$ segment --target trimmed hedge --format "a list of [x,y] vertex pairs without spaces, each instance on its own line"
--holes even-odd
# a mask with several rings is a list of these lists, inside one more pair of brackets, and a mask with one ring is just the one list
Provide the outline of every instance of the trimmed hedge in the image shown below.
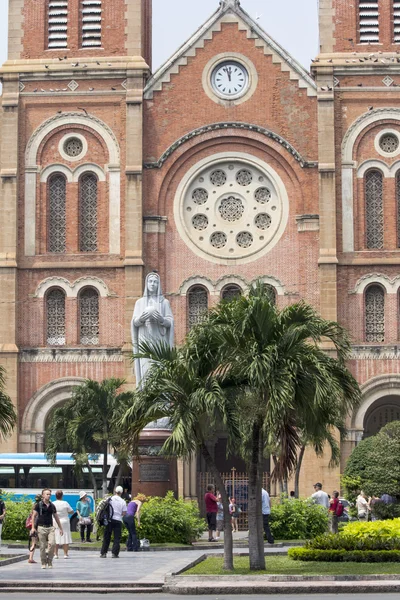
[[11,501],[7,496],[3,496],[6,503],[6,513],[5,520],[2,532],[2,538],[5,540],[28,540],[28,531],[25,526],[25,523],[27,518],[31,512],[33,507],[33,503],[29,498],[25,501],[15,502]]
[[400,517],[392,520],[364,522],[352,522],[346,525],[342,530],[341,535],[352,536],[359,539],[372,538],[383,538],[387,539],[400,538]]
[[305,548],[292,548],[288,550],[288,555],[292,560],[305,561],[343,562],[366,562],[370,563],[391,562],[400,562],[400,550],[355,550],[351,551],[341,550],[317,550]]
[[318,536],[313,540],[307,542],[305,546],[306,549],[315,550],[344,550],[348,551],[359,550],[371,551],[390,550],[400,550],[400,538],[396,537],[390,538],[381,537],[363,538],[358,538],[354,536],[341,533],[339,535],[333,534]]

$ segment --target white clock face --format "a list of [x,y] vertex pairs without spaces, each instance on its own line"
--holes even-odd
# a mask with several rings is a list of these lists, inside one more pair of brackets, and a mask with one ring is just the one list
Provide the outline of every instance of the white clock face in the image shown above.
[[231,99],[240,96],[247,90],[249,79],[248,73],[245,67],[236,61],[226,61],[219,64],[214,70],[212,76],[212,85],[215,92],[222,97]]

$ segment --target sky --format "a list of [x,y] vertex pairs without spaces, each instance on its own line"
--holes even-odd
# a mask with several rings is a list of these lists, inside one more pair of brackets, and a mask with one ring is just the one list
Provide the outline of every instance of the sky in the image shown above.
[[[241,0],[241,5],[249,14],[255,18],[259,16],[258,22],[268,34],[272,37],[308,70],[310,66],[311,58],[315,57],[318,53],[317,8],[318,0]],[[219,6],[218,0],[153,0],[153,71],[170,57]],[[7,59],[7,24],[8,0],[0,0],[0,65]]]

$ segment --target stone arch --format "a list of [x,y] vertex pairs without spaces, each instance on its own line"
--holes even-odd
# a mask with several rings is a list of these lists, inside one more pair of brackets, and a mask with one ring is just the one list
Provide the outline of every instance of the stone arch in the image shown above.
[[70,398],[73,390],[77,386],[83,383],[86,379],[79,377],[68,377],[58,379],[42,386],[31,398],[24,412],[22,421],[21,442],[25,451],[43,451],[44,447],[45,424],[49,414],[57,405],[61,404]]
[[66,278],[54,276],[55,277],[50,277],[40,282],[35,291],[34,297],[43,298],[48,290],[54,287],[58,287],[64,290],[68,298],[77,297],[81,289],[85,287],[92,287],[96,289],[101,297],[107,297],[112,295],[108,287],[104,281],[94,276],[81,277],[71,284]]
[[353,184],[354,172],[357,167],[357,163],[353,158],[353,151],[356,141],[359,136],[368,126],[382,120],[393,121],[400,125],[400,108],[380,108],[369,111],[363,114],[352,123],[344,136],[342,144],[342,219],[343,231],[342,235],[344,252],[354,252],[354,192]]
[[376,402],[388,397],[389,398],[398,397],[400,403],[400,374],[391,374],[389,375],[383,375],[375,377],[369,380],[361,386],[362,397],[362,401],[359,407],[353,415],[351,425],[352,431],[358,433],[358,438],[361,439],[364,432],[365,421],[367,414]]
[[94,131],[104,140],[109,154],[109,163],[106,167],[109,180],[109,198],[113,200],[109,202],[109,253],[114,254],[120,254],[120,202],[120,148],[116,136],[108,125],[93,115],[72,112],[56,115],[45,121],[34,131],[27,145],[25,156],[25,256],[34,256],[36,243],[36,186],[37,176],[40,172],[40,167],[37,163],[37,154],[41,143],[47,135],[61,126],[67,125],[70,127],[75,125],[85,127]]

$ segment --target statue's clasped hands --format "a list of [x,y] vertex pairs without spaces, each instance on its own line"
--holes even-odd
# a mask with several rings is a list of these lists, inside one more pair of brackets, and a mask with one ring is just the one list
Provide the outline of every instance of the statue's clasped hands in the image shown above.
[[154,308],[149,308],[149,309],[143,312],[140,318],[140,322],[144,323],[149,320],[155,321],[161,324],[161,326],[164,322],[164,318],[159,311]]

